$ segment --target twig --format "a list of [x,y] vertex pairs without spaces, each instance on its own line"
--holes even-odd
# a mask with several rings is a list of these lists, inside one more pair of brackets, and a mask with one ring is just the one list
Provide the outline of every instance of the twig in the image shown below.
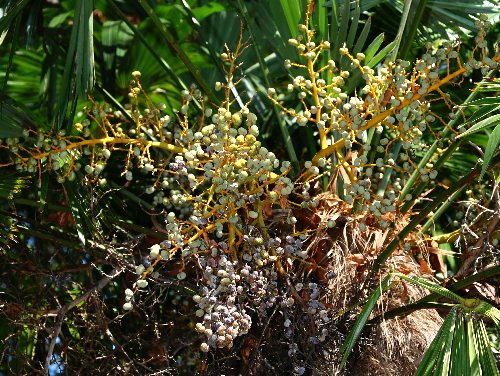
[[476,260],[482,250],[484,242],[488,239],[489,235],[493,233],[497,226],[500,220],[500,211],[496,210],[489,224],[487,229],[483,233],[477,240],[467,257],[464,261],[460,269],[456,274],[454,278],[458,279],[466,275],[472,265]]
[[[453,278],[458,279],[466,275],[472,265],[480,254],[483,248],[485,242],[487,242],[490,235],[496,230],[497,226],[500,221],[500,193],[498,185],[495,179],[493,177],[493,190],[491,200],[494,200],[495,205],[495,209],[493,210],[493,214],[490,218],[489,224],[487,228],[480,237],[476,237],[476,242],[469,253],[468,253],[467,257],[463,262],[461,267]],[[484,209],[483,213],[490,210],[486,208],[482,208]],[[477,216],[479,217],[482,213]]]
[[61,331],[65,316],[67,312],[76,306],[81,302],[87,299],[93,292],[97,292],[101,290],[114,278],[120,274],[124,270],[121,268],[114,268],[111,273],[103,278],[92,288],[84,294],[63,306],[59,311],[57,316],[56,323],[55,327],[52,334],[52,338],[49,347],[45,362],[44,371],[47,376],[49,368],[56,343],[58,337]]
[[124,354],[136,371],[138,371],[136,366],[134,364],[138,364],[149,372],[149,374],[153,374],[153,370],[145,365],[145,364],[138,361],[133,360],[128,354],[123,347],[115,338],[108,326],[106,322],[105,324],[106,328],[106,333],[112,342],[115,347],[117,348]]
[[247,363],[242,374],[243,375],[247,375],[250,370],[250,365],[254,365],[254,361],[257,355],[259,348],[263,341],[270,323],[277,311],[278,307],[277,305],[276,305],[272,313],[269,317],[264,327],[258,342],[256,346],[255,346],[250,359]]

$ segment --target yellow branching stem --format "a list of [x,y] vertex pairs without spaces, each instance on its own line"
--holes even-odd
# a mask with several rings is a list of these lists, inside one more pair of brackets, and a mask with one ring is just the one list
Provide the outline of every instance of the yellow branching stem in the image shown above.
[[339,151],[343,148],[345,143],[345,138],[344,140],[343,138],[331,145],[317,152],[312,161],[312,163],[316,166],[320,158],[326,158],[330,156],[337,151]]
[[[262,203],[260,199],[259,198],[256,202],[256,206],[258,215],[257,219],[257,223],[264,236],[265,241],[269,240],[269,235],[266,224],[264,220]],[[286,273],[281,262],[280,257],[276,254],[276,250],[273,248],[271,248],[271,255],[275,257],[276,257],[275,265],[280,276],[284,276]]]
[[231,202],[229,205],[229,210],[228,214],[229,218],[228,223],[228,248],[231,255],[235,255],[235,248],[234,250],[235,238],[236,232],[235,227],[231,220],[233,217],[237,215],[236,211],[235,210],[234,204]]
[[[327,158],[339,151],[343,149],[346,140],[342,138],[333,144],[319,150],[311,161],[313,165],[318,166],[318,161],[322,158]],[[312,173],[307,169],[300,177],[300,181],[307,181],[311,177]]]
[[[378,114],[371,119],[363,126],[359,129],[367,130],[382,123],[386,118],[394,114],[400,110],[421,99],[431,93],[440,89],[440,88],[454,79],[463,75],[466,71],[465,67],[460,67],[459,69],[452,73],[440,79],[435,83],[429,87],[425,94],[421,94],[417,93],[413,95],[411,99],[406,99],[398,106],[393,107]],[[500,56],[496,56],[492,59],[497,62],[500,61]]]
[[360,128],[363,130],[367,130],[372,127],[377,126],[381,123],[388,117],[394,114],[403,108],[420,99],[424,96],[436,90],[447,83],[454,78],[458,77],[466,71],[462,68],[440,80],[432,86],[431,85],[425,94],[418,94],[413,95],[411,99],[406,99],[398,106],[393,107],[378,114],[368,121],[365,125]]
[[146,149],[152,147],[168,151],[174,153],[181,153],[186,152],[184,148],[164,142],[156,141],[151,141],[140,139],[109,137],[105,137],[103,138],[93,139],[71,142],[64,147],[57,147],[50,151],[44,152],[34,152],[26,150],[30,155],[29,157],[24,157],[20,156],[20,158],[23,162],[27,162],[30,159],[40,160],[44,158],[48,157],[52,154],[76,149],[80,149],[86,146],[107,145],[116,145],[120,144],[141,146]]

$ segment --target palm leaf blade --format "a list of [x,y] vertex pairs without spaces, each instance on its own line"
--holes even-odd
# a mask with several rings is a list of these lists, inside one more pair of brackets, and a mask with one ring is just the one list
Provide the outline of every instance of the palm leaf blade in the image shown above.
[[378,299],[380,298],[381,294],[389,288],[389,282],[392,276],[388,275],[382,280],[380,284],[375,290],[372,294],[363,308],[349,334],[339,350],[342,355],[341,368],[345,365],[350,354],[357,340],[361,334],[366,323],[370,315],[373,310]]
[[214,96],[213,91],[208,88],[199,70],[196,68],[191,60],[168,30],[149,3],[143,0],[139,0],[139,2],[143,8],[155,25],[160,34],[172,49],[188,70],[196,83],[201,89],[213,102],[217,102],[217,98]]
[[475,124],[470,128],[463,133],[458,136],[458,137],[463,138],[463,137],[471,135],[482,130],[486,128],[495,126],[500,123],[500,114],[498,114],[489,117]]
[[14,103],[7,101],[4,98],[0,104],[0,138],[7,138],[18,137],[22,135],[22,131],[28,119],[26,114]]
[[429,347],[425,353],[415,374],[415,376],[425,376],[432,375],[435,373],[433,371],[438,360],[440,355],[445,347],[450,333],[455,326],[455,322],[457,315],[457,308],[453,308],[444,321],[439,331]]
[[453,342],[453,351],[451,359],[451,363],[450,374],[452,375],[459,374],[463,371],[463,376],[468,376],[470,373],[470,368],[468,364],[467,342],[466,339],[466,329],[465,324],[466,324],[464,315],[460,312],[459,316],[456,323],[456,331]]
[[493,131],[488,140],[484,153],[483,161],[483,165],[481,171],[480,177],[481,179],[484,175],[495,153],[499,150],[500,142],[500,124],[498,124]]
[[371,25],[371,18],[368,18],[360,34],[357,39],[355,46],[354,44],[353,53],[355,54],[359,52],[360,52],[366,41],[369,34],[370,29]]
[[93,35],[93,1],[78,0],[76,4],[74,23],[72,31],[64,70],[63,81],[63,88],[59,105],[59,110],[58,127],[60,128],[66,116],[68,108],[68,102],[72,103],[68,120],[68,129],[69,129],[74,115],[74,111],[79,93],[85,98],[93,88],[94,74]]
[[458,295],[451,291],[437,284],[426,279],[415,276],[408,276],[402,273],[393,273],[393,275],[400,277],[400,278],[438,294],[448,298],[458,303],[462,302],[463,299]]
[[348,31],[349,22],[350,18],[350,11],[349,0],[345,0],[343,6],[339,10],[342,15],[338,29],[336,32],[336,36],[335,43],[333,46],[334,51],[333,56],[334,60],[339,61],[340,55],[339,49],[345,44],[346,38]]
[[16,174],[5,173],[5,172],[0,175],[0,197],[7,198],[9,200],[13,198],[14,194],[19,193],[21,189],[27,187],[28,177],[19,176]]
[[157,50],[149,42],[144,35],[128,18],[120,9],[117,5],[113,0],[109,0],[109,4],[111,8],[122,20],[128,27],[137,37],[140,41],[143,46],[151,53],[151,55],[159,64],[164,70],[178,85],[184,89],[187,89],[187,86],[174,71],[167,61],[159,55]]
[[477,350],[480,366],[482,371],[485,376],[498,376],[499,374],[495,359],[491,351],[488,337],[484,323],[482,320],[474,321],[474,335],[478,346]]
[[479,362],[478,355],[476,350],[477,346],[476,341],[474,334],[474,323],[470,316],[466,316],[466,323],[467,347],[466,351],[467,351],[468,364],[470,368],[470,371],[472,375],[480,374]]
[[5,39],[6,35],[13,23],[15,18],[24,10],[31,0],[22,0],[20,1],[12,1],[13,5],[9,7],[2,8],[3,14],[0,20],[0,46]]

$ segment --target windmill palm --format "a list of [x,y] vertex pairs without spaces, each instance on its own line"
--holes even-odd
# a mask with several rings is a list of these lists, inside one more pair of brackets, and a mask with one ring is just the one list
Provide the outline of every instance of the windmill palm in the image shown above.
[[[5,72],[0,115],[1,157],[7,166],[0,170],[2,203],[0,236],[5,278],[12,273],[12,265],[19,265],[21,270],[8,287],[2,330],[9,360],[3,368],[26,373],[29,367],[55,367],[60,363],[69,368],[88,367],[91,360],[110,355],[126,372],[145,373],[161,366],[162,348],[175,345],[189,358],[190,348],[181,344],[196,342],[188,319],[179,319],[178,312],[189,312],[178,303],[179,298],[193,296],[195,285],[162,279],[150,298],[170,304],[143,311],[154,318],[147,324],[127,314],[121,323],[108,321],[101,329],[85,323],[86,319],[97,325],[100,317],[112,318],[124,303],[122,288],[105,275],[112,275],[127,287],[133,279],[129,264],[147,257],[150,247],[165,238],[159,205],[148,192],[156,180],[135,170],[133,184],[120,172],[127,168],[123,158],[112,157],[103,173],[91,183],[85,176],[85,165],[66,176],[34,167],[20,172],[10,165],[12,148],[22,139],[49,132],[64,137],[80,137],[82,122],[92,137],[101,137],[97,126],[85,126],[86,108],[102,108],[95,101],[107,101],[117,123],[126,125],[134,118],[128,98],[131,83],[130,71],[141,71],[140,86],[149,96],[140,106],[162,103],[163,116],[183,106],[180,90],[190,90],[192,81],[214,105],[225,99],[212,89],[217,81],[225,83],[224,64],[219,58],[225,44],[237,45],[242,21],[250,46],[244,51],[240,85],[230,89],[238,109],[248,102],[251,111],[263,119],[261,141],[280,158],[291,160],[297,174],[306,160],[313,160],[322,147],[311,128],[301,128],[293,117],[283,117],[281,107],[299,109],[295,98],[285,92],[278,102],[269,101],[267,88],[286,89],[284,82],[298,71],[286,67],[294,52],[286,42],[297,35],[297,25],[304,20],[307,1],[200,2],[167,4],[159,2],[87,1],[48,3],[6,0],[1,2],[2,68]],[[462,28],[471,29],[477,12],[494,12],[498,4],[416,1],[410,3],[371,1],[318,1],[312,19],[318,34],[332,46],[322,57],[351,72],[346,93],[358,93],[363,78],[338,51],[343,46],[366,57],[366,64],[374,69],[395,57],[411,59],[423,52],[423,41],[433,41],[461,34]],[[402,189],[414,195],[401,210],[419,212],[399,234],[412,232],[419,224],[437,232],[448,227],[446,197],[453,193],[455,199],[472,185],[468,179],[460,180],[482,157],[481,176],[494,176],[499,138],[497,88],[490,76],[481,83],[482,91],[470,96],[466,84],[452,93],[454,103],[462,105],[464,117],[451,124],[454,128],[463,123],[470,129],[450,145],[449,152],[436,159],[446,177],[437,183],[451,188],[443,193],[431,191],[432,205],[414,204],[416,196],[430,188],[429,183],[410,179]],[[475,344],[483,360],[474,365],[495,375],[483,326],[474,324],[456,308],[444,324],[455,326],[458,339],[465,334],[478,340],[466,342],[473,353]],[[431,347],[432,361],[448,368],[450,356],[461,343],[441,335]],[[342,350],[346,360],[381,291],[375,289]],[[177,339],[167,343],[156,340],[154,323],[166,323],[166,317],[176,323],[167,333]],[[91,302],[83,315],[72,311],[95,290],[103,291],[104,299]],[[399,244],[393,240],[370,268],[379,269]],[[346,198],[348,185],[344,178],[337,178],[334,190],[339,197]],[[116,373],[115,365],[95,360],[94,369]],[[133,346],[132,333],[149,338],[139,350]],[[156,158],[173,161],[172,148],[156,153]],[[46,316],[55,317],[52,330],[38,323]],[[490,279],[498,275],[498,267],[482,272]],[[423,160],[435,157],[432,151],[415,156]],[[466,151],[464,144],[481,151],[477,156]],[[56,345],[57,336],[67,347],[61,351]],[[448,114],[446,106],[436,108],[436,114]],[[175,265],[165,275],[175,276],[179,272]],[[390,183],[382,181],[377,188],[384,192]],[[476,45],[464,37],[463,49]],[[493,212],[494,199],[483,203]],[[276,139],[284,140],[281,148],[271,141]],[[436,348],[445,349],[438,358],[434,353]],[[49,349],[43,348],[46,337],[50,337]],[[366,297],[374,285],[367,283]],[[434,295],[426,300],[439,304]],[[487,195],[495,188],[486,184]],[[43,294],[38,294],[42,286],[48,286]],[[20,310],[22,318],[14,319]]]

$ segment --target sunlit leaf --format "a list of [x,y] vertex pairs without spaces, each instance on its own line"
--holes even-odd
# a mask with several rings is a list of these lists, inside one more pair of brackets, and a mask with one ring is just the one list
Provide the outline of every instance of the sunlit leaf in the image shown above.
[[488,337],[484,323],[482,320],[474,321],[474,335],[476,340],[477,348],[477,352],[482,373],[487,376],[499,376],[499,371],[497,367],[495,359],[492,353]]
[[489,127],[491,127],[495,126],[500,123],[500,114],[498,114],[489,117],[475,124],[457,137],[461,138],[465,137],[480,131]]
[[500,123],[494,129],[490,136],[484,152],[483,162],[483,166],[482,166],[480,178],[482,178],[486,171],[494,155],[498,152],[500,145]]
[[436,363],[439,363],[439,359],[447,345],[450,335],[453,339],[452,333],[455,327],[457,316],[457,308],[453,308],[444,321],[431,344],[425,353],[415,374],[415,376],[427,376],[434,375],[433,370],[435,367]]
[[20,176],[16,174],[9,173],[5,171],[0,170],[0,197],[11,199],[13,198],[15,194],[20,192],[22,188],[24,188],[28,185],[29,177]]
[[215,13],[221,12],[225,10],[225,6],[222,4],[214,1],[192,9],[192,11],[197,20],[197,21],[201,21],[207,17]]
[[107,21],[103,23],[102,32],[103,56],[106,69],[114,74],[113,68],[116,68],[116,59],[124,56],[130,43],[133,39],[134,33],[124,21]]

